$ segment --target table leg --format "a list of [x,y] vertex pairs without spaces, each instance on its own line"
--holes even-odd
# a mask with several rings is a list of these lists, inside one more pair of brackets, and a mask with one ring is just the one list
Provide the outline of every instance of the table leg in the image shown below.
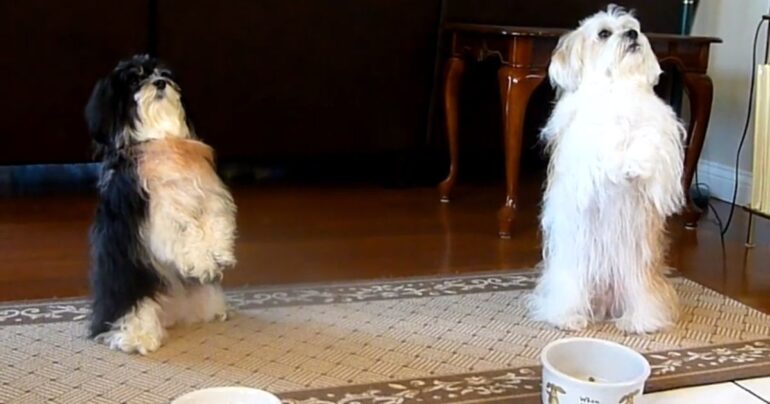
[[503,118],[504,144],[505,155],[506,193],[505,201],[498,214],[499,237],[504,238],[510,238],[512,225],[516,213],[518,198],[518,188],[524,119],[529,99],[531,95],[545,77],[545,72],[519,68],[508,65],[502,65],[498,71],[498,77],[500,89]]
[[444,106],[450,163],[448,177],[438,185],[441,202],[448,203],[450,199],[451,192],[456,180],[458,167],[458,100],[460,84],[462,75],[465,69],[465,62],[462,58],[456,57],[451,57],[447,63],[444,80]]
[[713,96],[713,85],[709,75],[697,73],[684,73],[683,80],[690,100],[691,110],[691,116],[688,137],[686,144],[685,164],[683,184],[687,197],[687,204],[684,214],[685,226],[689,228],[695,228],[700,217],[700,212],[695,206],[690,197],[689,191],[704,143],[707,128],[710,118]]

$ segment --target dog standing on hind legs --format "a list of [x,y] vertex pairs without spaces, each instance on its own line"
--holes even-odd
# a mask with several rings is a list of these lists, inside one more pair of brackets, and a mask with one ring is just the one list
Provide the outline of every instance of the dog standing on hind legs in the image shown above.
[[91,234],[91,289],[93,310],[90,327],[90,336],[116,350],[146,354],[159,348],[166,336],[166,329],[174,325],[227,319],[227,306],[220,284],[224,269],[235,266],[234,248],[236,208],[230,193],[215,172],[213,149],[197,139],[184,109],[180,89],[171,72],[154,58],[140,54],[120,62],[110,74],[97,83],[86,107],[86,121],[102,163],[98,187],[99,199]]
[[655,332],[671,326],[677,318],[677,295],[663,274],[666,241],[665,232],[666,219],[684,206],[684,192],[682,184],[684,130],[673,110],[653,93],[661,70],[648,40],[640,31],[640,25],[632,14],[613,5],[581,22],[579,27],[561,38],[552,56],[549,73],[552,84],[557,88],[558,101],[541,135],[551,156],[541,218],[543,237],[543,272],[530,300],[531,315],[537,320],[545,321],[563,329],[580,330],[590,322],[610,317],[621,330],[634,333]]

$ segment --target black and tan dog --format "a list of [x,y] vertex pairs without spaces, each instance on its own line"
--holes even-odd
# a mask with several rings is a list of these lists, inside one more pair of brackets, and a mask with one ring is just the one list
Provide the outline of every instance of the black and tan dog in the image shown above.
[[212,149],[197,139],[185,112],[179,86],[168,69],[149,56],[140,55],[121,62],[108,76],[97,83],[86,108],[86,119],[98,153],[103,162],[99,185],[99,203],[91,233],[92,255],[91,283],[93,303],[90,336],[114,349],[145,354],[159,348],[166,335],[166,329],[175,324],[227,319],[226,303],[220,285],[223,270],[234,265],[235,215],[236,209],[229,191],[216,174]]

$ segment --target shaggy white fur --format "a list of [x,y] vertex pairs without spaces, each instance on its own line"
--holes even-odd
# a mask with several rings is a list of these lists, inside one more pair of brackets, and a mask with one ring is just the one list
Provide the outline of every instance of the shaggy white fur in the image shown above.
[[581,22],[578,29],[564,36],[554,52],[549,70],[551,81],[558,89],[559,100],[541,136],[551,156],[541,218],[543,237],[543,272],[530,301],[531,314],[535,319],[548,322],[560,328],[575,330],[583,328],[591,321],[612,317],[620,329],[635,333],[654,332],[671,325],[677,317],[677,296],[664,276],[665,234],[666,218],[679,210],[685,201],[682,183],[684,129],[671,108],[655,95],[653,90],[661,70],[646,37],[639,30],[639,21],[621,8],[612,6]]

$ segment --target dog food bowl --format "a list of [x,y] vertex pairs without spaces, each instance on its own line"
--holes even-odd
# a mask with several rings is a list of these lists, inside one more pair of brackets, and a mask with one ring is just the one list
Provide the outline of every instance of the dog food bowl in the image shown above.
[[281,404],[281,401],[274,395],[265,391],[257,389],[244,387],[215,387],[194,391],[183,395],[174,400],[171,404]]
[[612,403],[631,404],[642,395],[645,383],[651,372],[649,363],[641,354],[623,345],[604,340],[587,338],[566,338],[549,343],[542,351],[541,360],[543,366],[542,389],[542,402],[546,404],[557,404],[574,403],[597,404]]

